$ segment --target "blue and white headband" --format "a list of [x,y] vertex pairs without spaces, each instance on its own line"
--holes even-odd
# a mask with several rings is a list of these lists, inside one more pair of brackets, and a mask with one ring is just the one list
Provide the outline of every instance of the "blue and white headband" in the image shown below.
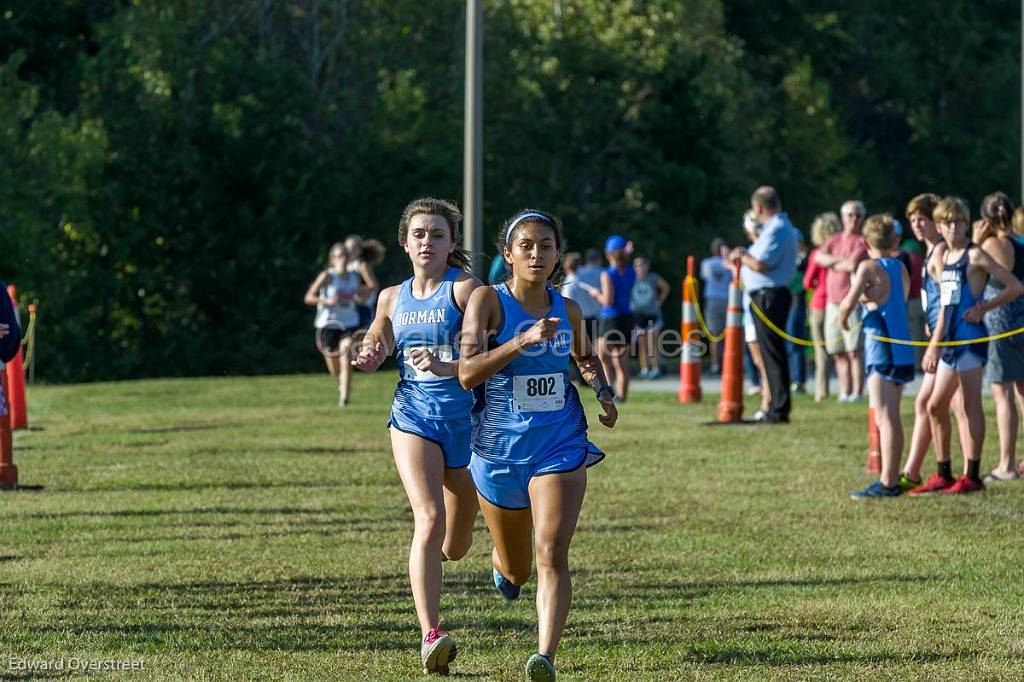
[[507,247],[509,244],[509,240],[515,228],[520,224],[528,220],[539,220],[549,225],[554,226],[554,221],[549,216],[536,212],[527,212],[516,218],[509,226],[506,231],[504,238],[504,242]]

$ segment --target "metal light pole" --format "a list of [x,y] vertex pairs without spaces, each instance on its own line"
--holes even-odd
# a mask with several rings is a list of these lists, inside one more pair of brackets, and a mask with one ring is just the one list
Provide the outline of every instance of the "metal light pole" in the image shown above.
[[482,0],[467,0],[466,19],[464,136],[464,191],[463,206],[465,222],[465,245],[472,258],[474,272],[485,278],[487,264],[483,263],[482,248],[482,206],[483,202],[482,179],[482,130],[483,96],[482,88],[483,72],[483,13]]

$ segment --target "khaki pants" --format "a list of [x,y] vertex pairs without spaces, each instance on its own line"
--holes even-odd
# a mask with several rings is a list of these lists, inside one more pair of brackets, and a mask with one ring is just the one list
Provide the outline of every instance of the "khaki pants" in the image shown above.
[[828,354],[824,345],[824,333],[825,311],[812,308],[808,312],[811,337],[815,344],[814,349],[815,379],[815,395],[816,399],[826,398],[829,394]]

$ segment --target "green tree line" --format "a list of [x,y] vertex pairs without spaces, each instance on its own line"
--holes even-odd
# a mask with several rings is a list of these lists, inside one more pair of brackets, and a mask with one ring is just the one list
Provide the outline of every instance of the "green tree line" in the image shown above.
[[[464,3],[360,0],[51,0],[44,2],[0,2],[0,250],[3,279],[19,285],[22,300],[39,300],[39,376],[52,381],[299,371],[319,367],[303,290],[324,262],[328,246],[350,232],[380,238],[390,249],[378,275],[386,285],[407,276],[407,261],[395,242],[398,217],[406,201],[423,194],[461,199]],[[1019,7],[1010,1],[845,2],[839,9],[804,0],[485,0],[485,236],[488,244],[504,217],[524,206],[544,207],[564,217],[571,249],[598,246],[612,230],[631,237],[670,281],[678,281],[686,254],[703,255],[712,236],[740,239],[739,218],[756,184],[775,184],[796,225],[855,196],[874,210],[899,210],[917,191],[958,192],[975,202],[990,190],[1019,188]],[[666,310],[669,323],[678,318],[676,298]]]

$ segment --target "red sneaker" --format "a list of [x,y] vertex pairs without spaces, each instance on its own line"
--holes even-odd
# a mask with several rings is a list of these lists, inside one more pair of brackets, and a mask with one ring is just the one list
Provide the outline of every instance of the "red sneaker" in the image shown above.
[[931,494],[943,491],[954,485],[954,481],[943,477],[937,473],[933,473],[923,484],[907,492],[907,495],[912,496]]
[[966,494],[976,492],[980,492],[985,490],[985,485],[980,481],[964,476],[959,479],[951,486],[941,491],[942,494]]

